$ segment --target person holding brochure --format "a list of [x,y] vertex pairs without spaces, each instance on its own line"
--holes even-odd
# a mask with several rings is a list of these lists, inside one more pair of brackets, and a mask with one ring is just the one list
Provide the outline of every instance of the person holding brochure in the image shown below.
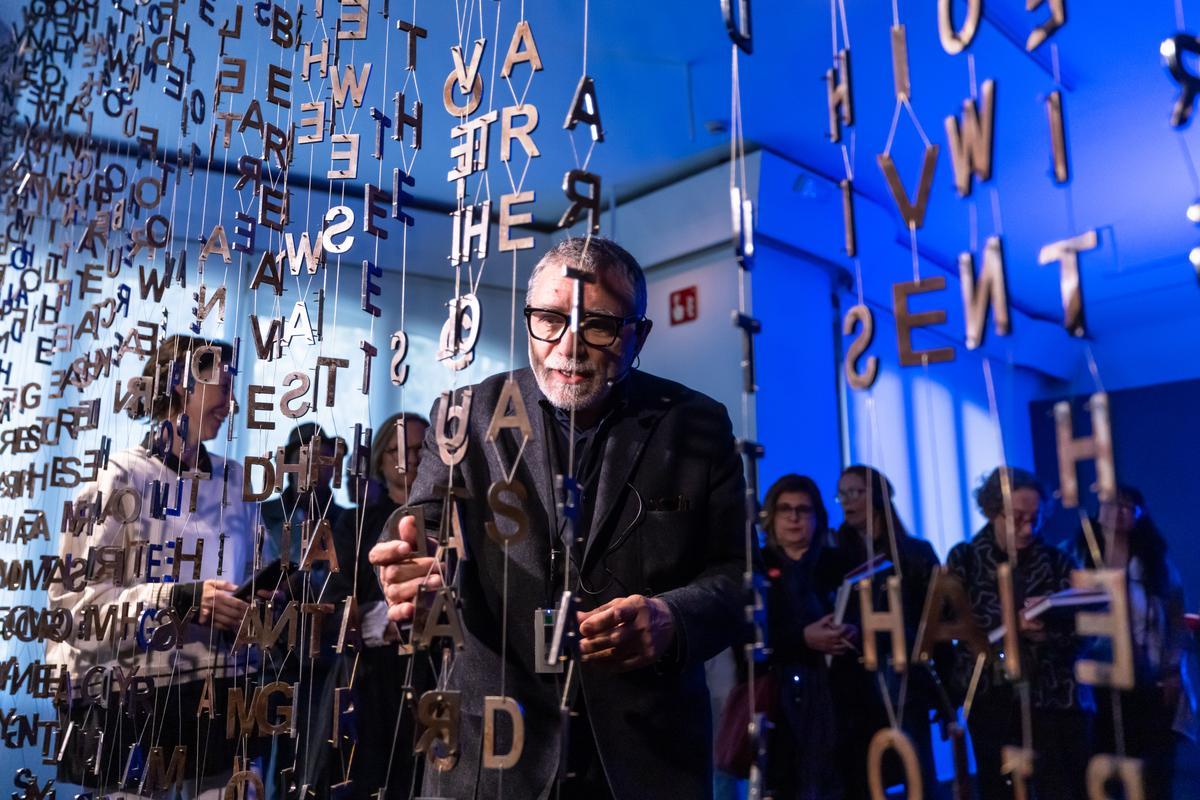
[[[930,543],[908,534],[894,505],[892,484],[880,471],[868,466],[856,465],[846,468],[839,479],[837,497],[845,519],[837,531],[827,559],[823,558],[819,571],[824,584],[834,590],[857,578],[869,578],[874,609],[887,606],[887,578],[898,574],[902,579],[901,601],[907,649],[915,640],[932,574],[940,562]],[[899,723],[916,748],[925,787],[936,787],[929,714],[936,703],[936,687],[928,671],[912,669],[906,676],[894,669],[887,657],[880,659],[878,674],[865,669],[858,651],[853,650],[833,656],[829,674],[836,712],[837,742],[835,760],[847,799],[870,798],[866,765],[869,743],[878,730],[891,725],[890,702]],[[838,605],[846,607],[844,617],[833,621],[861,629],[860,601],[856,590],[842,590]],[[892,785],[904,779],[899,761],[888,757],[884,762],[884,784]],[[891,652],[886,634],[877,636],[881,654]]]
[[[992,471],[975,492],[976,503],[988,522],[971,541],[957,544],[948,555],[947,567],[965,586],[976,625],[989,634],[1003,624],[997,568],[1016,554],[1012,568],[1015,603],[1022,608],[1034,607],[1046,596],[1068,589],[1074,562],[1068,554],[1045,542],[1039,534],[1045,491],[1035,476],[1024,469],[1000,467]],[[1084,781],[1090,750],[1090,713],[1073,671],[1079,643],[1073,630],[1073,614],[1054,611],[1035,617],[1019,613],[1021,667],[1029,685],[1034,751],[1039,754],[1034,765],[1034,785],[1040,800],[1074,800],[1086,797]],[[990,658],[984,663],[967,721],[976,760],[980,800],[1009,800],[1013,794],[1001,769],[1003,746],[1021,746],[1022,712],[1017,691],[1006,679],[1002,658]],[[960,643],[956,661],[955,682],[961,694],[970,685],[977,659]]]

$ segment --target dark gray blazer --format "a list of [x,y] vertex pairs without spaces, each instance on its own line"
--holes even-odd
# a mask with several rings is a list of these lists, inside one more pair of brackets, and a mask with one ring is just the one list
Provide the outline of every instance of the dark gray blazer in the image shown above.
[[[712,764],[711,723],[703,662],[732,644],[741,633],[744,550],[744,479],[727,412],[718,402],[679,384],[636,371],[627,377],[626,400],[605,441],[591,534],[581,565],[584,583],[597,593],[579,592],[583,610],[632,593],[661,597],[673,611],[680,648],[677,661],[620,674],[582,667],[580,682],[600,755],[616,800],[711,798]],[[486,536],[484,523],[493,518],[486,501],[488,486],[510,472],[520,446],[520,431],[504,429],[493,447],[484,437],[506,377],[503,373],[474,386],[468,422],[469,450],[454,472],[454,482],[472,498],[460,504],[468,559],[457,569],[467,646],[457,656],[445,688],[463,692],[458,764],[443,774],[427,768],[425,796],[462,799],[498,797],[500,770],[482,768],[481,745],[484,695],[501,695],[501,619],[504,576],[504,550]],[[530,369],[514,372],[534,432],[515,475],[528,489],[529,536],[509,546],[506,691],[523,709],[526,739],[521,761],[503,774],[504,795],[514,798],[546,798],[552,795],[560,748],[559,704],[562,676],[535,673],[533,622],[535,610],[545,606],[551,530],[558,530],[541,394]],[[430,429],[411,496],[435,521],[440,513],[439,488],[448,485],[448,469],[438,457],[434,428]],[[437,421],[437,403],[429,418]]]

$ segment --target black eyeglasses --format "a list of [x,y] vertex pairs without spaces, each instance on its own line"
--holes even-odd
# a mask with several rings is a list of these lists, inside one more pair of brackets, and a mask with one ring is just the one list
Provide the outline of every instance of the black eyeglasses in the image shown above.
[[793,517],[798,519],[814,513],[814,507],[811,505],[793,505],[785,503],[778,503],[775,507],[775,513],[784,517]]
[[[579,333],[584,342],[591,346],[603,348],[611,346],[619,337],[623,328],[630,323],[641,325],[646,319],[639,315],[621,317],[600,313],[584,313],[579,322]],[[524,311],[530,336],[537,340],[550,343],[557,343],[568,329],[571,315],[548,309],[544,309],[527,306]]]

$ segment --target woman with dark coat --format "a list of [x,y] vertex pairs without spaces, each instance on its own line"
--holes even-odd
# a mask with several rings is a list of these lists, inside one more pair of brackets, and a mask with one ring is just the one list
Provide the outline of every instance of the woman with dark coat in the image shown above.
[[1095,727],[1097,752],[1116,753],[1118,740],[1115,725],[1114,694],[1118,701],[1126,755],[1144,760],[1143,779],[1147,799],[1170,798],[1178,734],[1175,723],[1183,684],[1181,666],[1189,637],[1184,622],[1185,595],[1177,570],[1167,557],[1167,544],[1149,513],[1141,491],[1129,486],[1120,486],[1113,501],[1101,502],[1098,516],[1090,525],[1095,537],[1090,540],[1081,529],[1073,544],[1074,557],[1087,568],[1125,569],[1135,673],[1135,688],[1117,693],[1106,690],[1095,691],[1096,709]]
[[778,709],[768,742],[767,782],[778,800],[817,800],[841,796],[833,760],[835,726],[826,655],[839,655],[851,649],[848,626],[833,623],[830,594],[819,580],[819,566],[828,536],[828,515],[815,482],[810,477],[788,474],[774,483],[766,495],[764,513],[767,544],[762,556],[770,585],[767,596],[768,643],[771,649],[770,666],[778,692]]
[[[1012,563],[1013,591],[1017,607],[1032,605],[1045,596],[1068,588],[1075,563],[1068,554],[1042,540],[1039,533],[1045,490],[1034,475],[1020,468],[996,468],[975,492],[976,503],[988,522],[972,540],[955,545],[948,556],[947,567],[964,584],[976,624],[987,634],[998,629],[1003,622],[997,571],[1001,563]],[[1090,729],[1087,695],[1075,681],[1074,664],[1078,649],[1071,612],[1028,620],[1017,614],[1020,630],[1020,661],[1029,696],[1032,748],[1036,754],[1033,782],[1038,797],[1047,800],[1081,800],[1085,796],[1083,779],[1089,755]],[[979,793],[982,800],[1009,800],[1013,793],[1001,771],[1003,747],[1022,746],[1024,716],[1017,690],[1006,678],[1002,661],[993,657],[982,670],[967,722],[976,759]],[[957,663],[957,684],[968,687],[977,660],[962,647]]]
[[[406,704],[405,691],[412,691],[416,697],[432,683],[427,654],[400,656],[398,633],[386,616],[387,604],[366,553],[380,540],[390,515],[408,502],[408,491],[420,461],[421,445],[429,422],[417,415],[400,413],[389,418],[380,425],[371,450],[370,475],[374,488],[360,480],[356,508],[343,514],[334,531],[341,571],[332,575],[322,601],[341,604],[353,597],[357,604],[362,647],[359,653],[347,649],[334,670],[324,696],[329,699],[337,687],[351,688],[357,737],[351,761],[348,747],[341,748],[341,764],[336,761],[327,768],[332,784],[349,777],[353,781],[352,798],[408,798],[421,781],[413,755],[415,706]],[[327,719],[335,712],[331,706]]]
[[[927,795],[937,787],[930,730],[930,710],[936,706],[936,685],[929,670],[910,668],[905,676],[897,673],[890,663],[891,646],[886,635],[878,635],[879,673],[867,671],[856,651],[835,656],[830,674],[837,725],[837,765],[849,800],[868,798],[867,751],[874,734],[893,723],[882,691],[888,691],[899,724],[916,749]],[[856,465],[846,468],[839,479],[837,496],[845,518],[836,533],[830,558],[822,563],[823,581],[836,589],[848,574],[878,554],[891,561],[891,566],[871,576],[872,606],[879,611],[887,606],[886,581],[892,574],[901,576],[901,601],[907,650],[913,648],[932,574],[940,562],[930,543],[907,534],[893,503],[893,488],[886,477],[872,467]],[[856,588],[849,596],[844,621],[856,631],[861,629],[860,604]],[[884,786],[903,782],[899,761],[889,757],[884,760]]]

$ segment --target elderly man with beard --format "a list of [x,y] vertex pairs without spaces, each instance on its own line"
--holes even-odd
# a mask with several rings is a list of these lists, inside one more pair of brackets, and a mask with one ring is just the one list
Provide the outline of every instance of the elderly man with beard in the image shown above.
[[[419,543],[437,529],[447,485],[455,487],[466,554],[450,577],[459,599],[465,644],[441,679],[442,689],[460,692],[455,757],[426,772],[426,795],[461,798],[498,796],[501,784],[512,798],[711,798],[711,724],[703,664],[741,636],[745,517],[742,467],[725,407],[696,391],[637,370],[634,363],[651,329],[643,269],[629,253],[609,240],[570,238],[546,253],[531,275],[526,301],[530,369],[497,375],[471,388],[467,452],[452,470],[439,458],[437,423],[429,433],[409,504],[423,506],[427,530],[419,532],[411,516],[400,523],[398,540],[378,544],[369,555],[380,571],[393,620],[412,620],[420,590],[442,586],[439,574]],[[546,636],[545,611],[557,606],[565,588],[577,598],[578,660],[559,673],[546,673],[536,654]],[[525,747],[516,763],[503,771],[484,765],[485,748],[503,755],[510,747],[508,726],[497,726],[494,742],[483,742],[484,697],[504,694],[521,704]],[[513,530],[485,499],[491,486],[512,476],[526,490],[515,494],[528,521],[528,534],[502,546],[487,535],[487,523]],[[573,538],[555,489],[557,475],[573,475],[582,489]],[[512,426],[500,429],[493,444],[485,437],[494,416],[521,416],[527,414],[531,436]],[[569,326],[575,282],[563,268],[586,272],[577,334]],[[521,394],[512,407],[496,408],[510,378]]]

